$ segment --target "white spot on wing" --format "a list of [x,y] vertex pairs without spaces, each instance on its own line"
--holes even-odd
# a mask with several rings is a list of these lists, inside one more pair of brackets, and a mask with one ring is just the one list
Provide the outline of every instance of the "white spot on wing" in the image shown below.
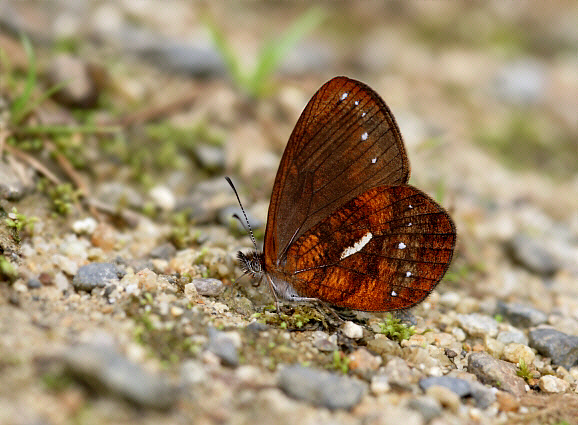
[[339,259],[343,259],[358,252],[371,240],[373,236],[371,232],[367,232],[363,237],[352,246],[351,247],[347,247],[342,253]]
[[398,245],[398,249],[405,249],[406,247],[406,245],[402,242],[401,241]]
[[391,292],[391,296],[396,297],[398,295],[393,289]]
[[359,101],[355,101],[355,105],[358,106],[359,105]]
[[345,100],[348,96],[348,92],[345,92],[341,95],[340,100]]
[[409,271],[408,270],[405,274],[406,277],[411,277],[412,275],[413,274]]
[[363,141],[367,140],[368,136],[368,133],[366,132],[364,132],[361,137],[362,142]]
[[366,113],[367,112],[364,112],[360,115],[363,117],[365,117]]
[[410,221],[407,225],[407,227],[411,227],[412,225],[412,224]]
[[377,162],[377,158],[373,158],[371,161],[373,165],[374,164]]
[[408,209],[413,209],[413,206],[410,204],[408,207]]

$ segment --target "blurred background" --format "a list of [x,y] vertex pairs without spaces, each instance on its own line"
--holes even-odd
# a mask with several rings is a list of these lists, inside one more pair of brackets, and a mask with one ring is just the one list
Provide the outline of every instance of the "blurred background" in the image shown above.
[[[6,400],[3,407],[36,405],[36,393],[26,390],[39,384],[31,360],[53,347],[105,329],[119,341],[132,341],[130,333],[137,326],[139,342],[162,360],[194,357],[207,327],[207,317],[166,329],[176,329],[172,345],[143,325],[137,310],[149,321],[149,305],[154,305],[156,319],[167,322],[192,309],[186,297],[172,293],[195,277],[217,278],[220,289],[240,275],[234,256],[239,248],[250,248],[252,243],[232,216],[239,208],[223,175],[233,178],[258,238],[262,240],[273,180],[289,135],[308,100],[323,83],[339,74],[363,81],[383,97],[395,116],[405,141],[412,170],[411,183],[430,194],[448,210],[457,224],[458,242],[452,265],[439,287],[417,310],[443,331],[445,318],[458,313],[482,312],[498,320],[500,302],[520,302],[550,325],[570,335],[578,335],[578,3],[572,0],[499,2],[387,1],[278,2],[274,1],[214,2],[131,0],[107,1],[0,1],[0,215],[8,225],[0,226],[0,280],[12,283],[1,287],[5,302],[0,311],[2,351],[30,361],[2,361]],[[75,280],[79,268],[89,263],[120,264],[135,271],[147,270],[152,279],[121,284],[116,304],[84,293]],[[236,326],[272,300],[265,287],[255,289],[245,281],[245,297],[195,300],[192,305],[210,310],[211,326]],[[58,403],[42,389],[42,409],[57,418],[64,403],[68,412],[81,411],[83,396],[71,392]],[[129,288],[142,287],[155,296],[131,305]],[[127,344],[133,360],[144,362],[143,347]],[[212,394],[228,394],[229,379],[225,383]],[[266,368],[262,354],[254,363]],[[205,406],[209,418],[220,414]]]

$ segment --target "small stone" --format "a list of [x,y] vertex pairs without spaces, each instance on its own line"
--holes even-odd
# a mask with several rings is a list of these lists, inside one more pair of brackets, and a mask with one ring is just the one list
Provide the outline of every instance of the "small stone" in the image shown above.
[[176,249],[173,244],[169,243],[165,243],[152,249],[150,253],[150,257],[157,259],[170,260],[176,253]]
[[496,339],[501,342],[505,344],[513,343],[517,343],[521,344],[528,345],[528,338],[523,332],[516,329],[505,331],[500,331]]
[[530,347],[535,349],[544,356],[551,358],[553,363],[569,369],[578,364],[578,337],[571,335],[549,328],[532,329],[529,334],[530,342]]
[[208,296],[217,296],[221,294],[224,290],[224,285],[222,281],[217,279],[209,278],[197,278],[192,281],[199,295]]
[[119,271],[116,265],[111,263],[90,263],[90,264],[83,266],[78,269],[78,273],[74,277],[72,283],[76,290],[81,290],[89,292],[93,289],[99,287],[104,287],[112,282],[117,282],[119,279]]
[[470,386],[468,381],[462,379],[451,377],[443,376],[438,377],[430,377],[419,380],[419,385],[422,390],[426,391],[429,387],[437,385],[438,386],[442,386],[447,388],[456,394],[460,397],[464,397],[470,395],[471,391]]
[[115,246],[117,241],[116,237],[116,233],[114,229],[109,225],[105,223],[99,223],[91,236],[91,243],[95,246],[100,248],[105,251],[111,251]]
[[219,146],[210,145],[206,144],[198,144],[193,148],[193,152],[197,160],[202,168],[207,171],[213,172],[223,170],[226,162],[225,155],[223,148]]
[[517,396],[525,395],[525,381],[516,375],[517,368],[514,364],[499,360],[484,352],[473,352],[468,357],[468,362],[467,371],[474,374],[480,382],[493,386],[501,390],[509,392]]
[[486,336],[495,337],[498,333],[498,324],[496,320],[491,317],[477,313],[473,313],[469,314],[457,314],[457,321],[460,327],[470,335],[476,337],[482,337]]
[[381,337],[377,337],[374,339],[367,342],[367,348],[372,351],[380,355],[385,358],[388,356],[394,356],[401,357],[403,354],[403,350],[399,343],[395,341],[390,340],[382,335]]
[[498,391],[494,388],[490,388],[476,381],[470,382],[471,396],[475,401],[477,406],[482,409],[485,409],[492,405],[496,400],[496,393]]
[[389,382],[387,376],[383,375],[374,375],[371,379],[370,387],[372,394],[377,395],[384,394],[390,391],[391,387],[390,388]]
[[442,411],[442,406],[439,400],[433,397],[429,396],[419,396],[409,400],[407,406],[411,409],[416,411],[420,413],[427,424],[433,419],[441,415],[443,410]]
[[461,403],[460,397],[455,393],[449,389],[443,386],[433,385],[426,390],[426,395],[436,400],[443,406],[448,408],[451,412],[457,413],[460,407]]
[[192,301],[196,301],[198,296],[198,292],[197,292],[195,284],[191,282],[191,283],[186,284],[184,288],[184,293],[187,298],[188,299]]
[[511,343],[506,345],[503,351],[502,358],[507,361],[513,363],[518,363],[522,360],[528,365],[532,364],[535,358],[535,355],[531,348],[525,345],[516,343]]
[[488,353],[494,357],[499,358],[502,356],[505,345],[505,344],[493,338],[487,337],[485,339],[484,337],[484,342],[485,348]]
[[170,310],[172,316],[174,317],[178,317],[184,314],[184,309],[180,307],[176,306],[172,306]]
[[95,106],[98,96],[98,88],[96,80],[98,68],[85,62],[80,59],[67,54],[58,54],[48,66],[47,72],[50,83],[54,86],[59,85],[61,88],[55,92],[53,96],[57,101],[66,106],[88,108]]
[[538,385],[541,390],[547,393],[562,393],[567,392],[570,388],[570,383],[562,379],[556,377],[552,375],[546,375],[539,378]]
[[342,331],[343,335],[349,338],[354,339],[361,339],[363,336],[363,328],[360,326],[350,321],[346,321],[342,327]]
[[98,224],[98,222],[92,217],[87,217],[87,218],[79,220],[74,221],[72,225],[73,231],[77,234],[84,234],[91,235],[95,230]]
[[178,388],[170,384],[164,376],[152,374],[144,370],[141,366],[130,361],[117,352],[115,348],[107,345],[99,345],[85,344],[69,348],[64,355],[64,362],[69,372],[83,382],[92,387],[95,391],[109,393],[128,400],[135,404],[140,406],[166,410],[174,405],[178,397]]
[[332,352],[338,350],[338,347],[336,341],[338,340],[335,338],[331,338],[324,332],[319,331],[314,333],[313,338],[314,338],[313,345],[319,350],[325,352]]
[[532,272],[543,275],[552,275],[558,270],[559,266],[552,254],[543,247],[543,243],[540,239],[534,238],[524,234],[517,234],[510,242],[510,250],[514,260]]
[[497,309],[496,313],[501,315],[516,327],[527,328],[540,325],[547,322],[547,315],[543,312],[532,307],[517,303],[506,303],[499,301],[497,304]]
[[221,359],[222,363],[228,366],[236,367],[239,363],[239,359],[235,340],[231,336],[224,332],[218,331],[213,328],[209,328],[209,341],[206,349]]
[[30,289],[37,289],[42,287],[42,284],[38,279],[32,278],[30,279],[29,279],[27,283],[27,287]]
[[363,348],[359,348],[348,356],[349,360],[348,366],[350,370],[360,372],[373,371],[378,369],[382,361],[381,357],[372,355],[367,349]]
[[247,331],[259,333],[262,332],[269,330],[269,326],[266,324],[259,322],[255,319],[254,321],[248,324],[245,328]]
[[503,391],[497,391],[496,396],[496,401],[498,402],[499,410],[505,412],[515,412],[519,410],[520,404],[519,400],[513,395],[507,392]]
[[313,404],[323,406],[332,410],[337,409],[350,409],[359,403],[366,390],[366,385],[359,381],[348,377],[297,365],[281,368],[278,380],[278,386],[289,396],[299,400],[303,400]]
[[460,302],[462,298],[458,293],[450,291],[445,293],[441,295],[439,300],[439,304],[449,308],[452,309],[456,307]]
[[383,369],[383,373],[388,379],[390,385],[405,389],[411,388],[411,385],[417,382],[417,375],[410,369],[405,360],[398,357],[393,357],[386,365]]
[[149,195],[152,200],[157,208],[164,211],[173,211],[176,204],[176,200],[174,195],[168,187],[164,186],[155,186],[149,191]]

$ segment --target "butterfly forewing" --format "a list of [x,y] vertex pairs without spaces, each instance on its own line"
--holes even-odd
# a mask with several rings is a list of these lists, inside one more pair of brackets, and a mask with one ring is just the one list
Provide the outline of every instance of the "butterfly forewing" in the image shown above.
[[268,268],[283,267],[291,243],[343,205],[373,187],[384,185],[398,185],[406,183],[409,177],[409,165],[400,133],[394,118],[385,103],[371,88],[360,82],[344,77],[336,77],[322,86],[309,102],[297,123],[283,155],[275,181],[270,206],[264,244],[264,253]]
[[433,289],[446,271],[451,261],[456,238],[454,225],[448,214],[426,194],[409,185],[373,188],[355,198],[310,229],[290,245],[287,255],[287,261],[279,277],[291,283],[298,293],[304,296],[317,298],[335,305],[361,310],[383,311],[408,308],[422,301]]

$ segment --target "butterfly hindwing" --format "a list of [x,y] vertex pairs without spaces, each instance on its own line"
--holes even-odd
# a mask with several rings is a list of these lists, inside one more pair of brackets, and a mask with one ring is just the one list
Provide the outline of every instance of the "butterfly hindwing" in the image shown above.
[[431,198],[411,185],[375,187],[352,200],[306,232],[290,246],[283,269],[283,278],[290,282],[300,295],[317,298],[335,305],[361,310],[383,311],[408,308],[422,301],[432,291],[446,271],[450,263],[456,238],[454,225],[448,214]]

